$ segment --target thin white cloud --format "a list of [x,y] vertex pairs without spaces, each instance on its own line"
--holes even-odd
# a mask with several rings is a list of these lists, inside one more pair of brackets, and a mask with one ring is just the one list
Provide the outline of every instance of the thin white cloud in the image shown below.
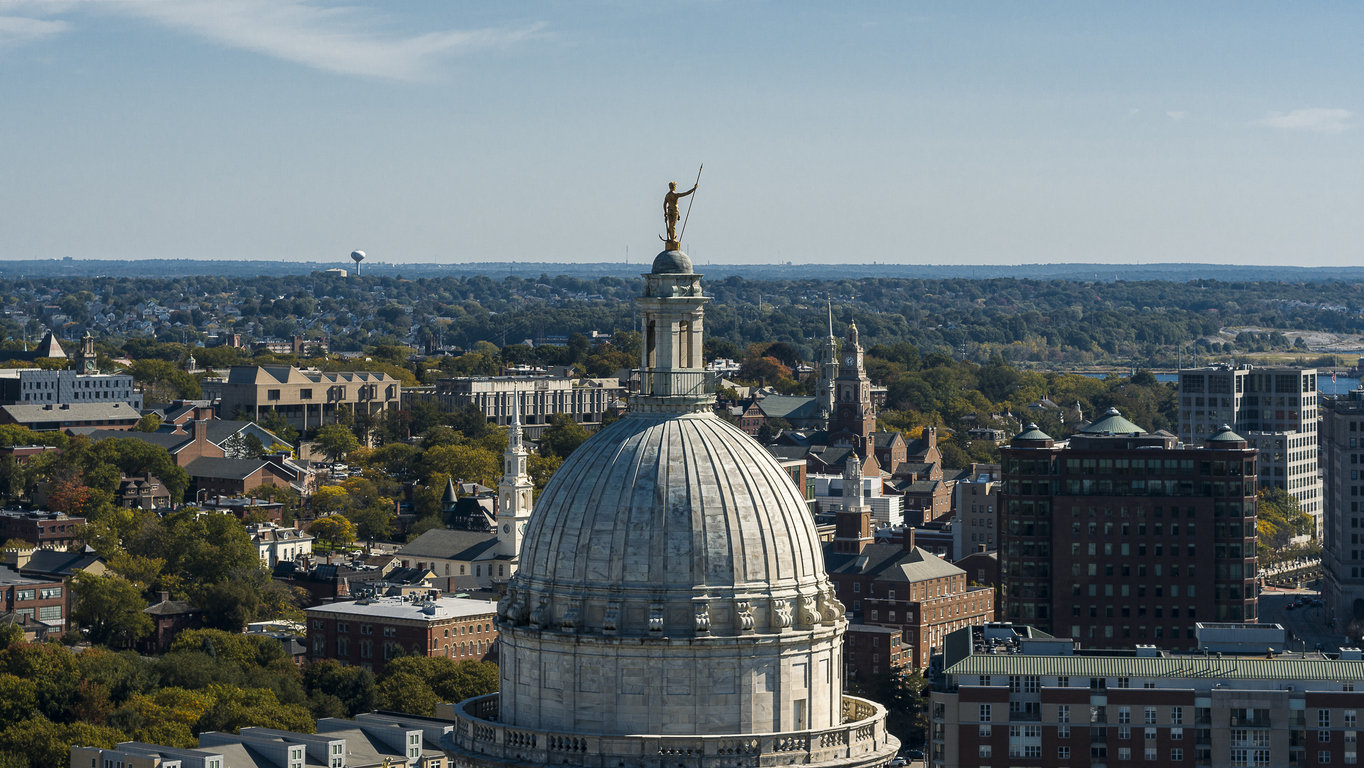
[[1256,121],[1256,124],[1283,130],[1303,131],[1327,134],[1339,134],[1351,127],[1347,121],[1354,113],[1343,109],[1310,108],[1294,110],[1286,113],[1272,112],[1266,118]]
[[388,34],[378,29],[387,21],[355,6],[330,7],[303,0],[98,0],[92,4],[103,11],[129,14],[233,48],[247,50],[330,72],[398,80],[415,80],[427,77],[441,60],[452,55],[516,42],[537,35],[540,25],[517,29],[491,29],[440,31],[408,36]]
[[1186,113],[1182,111],[1167,111],[1166,113],[1168,117],[1175,121],[1181,121],[1186,117]]
[[50,20],[13,16],[0,16],[0,48],[12,44],[39,40],[54,36],[67,30],[70,26],[67,22],[59,20]]

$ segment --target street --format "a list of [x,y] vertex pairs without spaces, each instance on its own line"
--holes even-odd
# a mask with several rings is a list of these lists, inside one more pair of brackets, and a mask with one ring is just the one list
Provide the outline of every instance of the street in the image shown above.
[[1277,623],[1283,626],[1304,644],[1303,649],[1309,651],[1314,650],[1317,643],[1321,643],[1326,652],[1335,652],[1347,641],[1344,635],[1325,627],[1324,610],[1323,606],[1299,607],[1289,611],[1284,610],[1287,605],[1304,595],[1314,599],[1319,596],[1317,590],[1270,590],[1266,589],[1259,597],[1261,623]]

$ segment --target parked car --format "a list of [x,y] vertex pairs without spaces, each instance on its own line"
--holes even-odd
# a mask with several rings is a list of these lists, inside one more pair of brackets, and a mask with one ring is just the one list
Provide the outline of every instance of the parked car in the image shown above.
[[912,760],[921,760],[925,757],[923,751],[917,749],[913,749],[904,753]]
[[897,755],[887,764],[892,768],[902,768],[907,765],[908,762],[904,756]]

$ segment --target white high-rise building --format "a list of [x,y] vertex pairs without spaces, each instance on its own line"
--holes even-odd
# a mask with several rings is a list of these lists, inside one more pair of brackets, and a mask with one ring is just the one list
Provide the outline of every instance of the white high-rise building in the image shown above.
[[1322,485],[1318,468],[1318,407],[1317,370],[1301,368],[1216,365],[1179,371],[1179,440],[1184,443],[1199,444],[1223,425],[1230,426],[1259,451],[1259,483],[1261,488],[1279,487],[1297,498],[1302,510],[1315,518],[1317,537],[1321,536],[1323,508]]

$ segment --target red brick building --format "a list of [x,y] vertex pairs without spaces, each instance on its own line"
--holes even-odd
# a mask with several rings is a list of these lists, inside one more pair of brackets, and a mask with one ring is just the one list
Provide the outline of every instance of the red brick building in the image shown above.
[[1000,549],[1003,619],[1081,640],[1086,647],[1123,648],[1145,643],[1166,648],[1192,648],[1197,621],[1257,621],[1256,534],[1257,450],[1229,429],[1220,430],[1197,447],[1181,445],[1168,433],[1149,434],[1112,410],[1061,446],[1033,426],[1001,450],[1005,490],[1001,496]]
[[25,541],[37,548],[44,548],[64,550],[74,543],[76,528],[85,523],[84,517],[71,517],[59,512],[6,510],[0,512],[0,543],[13,539]]
[[202,611],[185,602],[171,600],[168,592],[162,591],[160,595],[160,601],[142,610],[153,621],[153,632],[138,645],[145,653],[164,653],[181,631],[199,628],[202,617]]
[[0,566],[0,604],[4,615],[13,614],[20,619],[37,620],[60,631],[66,624],[67,602],[65,585],[61,582],[25,576],[7,566]]
[[837,517],[835,539],[824,547],[825,567],[841,601],[863,624],[896,628],[900,631],[904,666],[916,669],[926,668],[934,649],[941,649],[946,634],[963,627],[985,623],[994,615],[994,590],[987,587],[971,587],[962,569],[915,545],[915,530],[908,529],[900,544],[875,544],[862,534],[870,529],[869,512],[840,512]]
[[1322,654],[1196,653],[1162,651],[1148,645],[1124,653],[1079,652],[1073,639],[1052,638],[1011,624],[962,630],[948,638],[946,655],[932,677],[928,755],[930,768],[957,768],[1016,765],[1056,768],[1067,766],[1274,766],[1310,768],[1358,764],[1359,713],[1364,710],[1364,664],[1357,649],[1334,660]]
[[898,628],[858,623],[850,623],[844,636],[843,654],[847,677],[869,682],[875,675],[902,671],[907,661],[907,654],[902,642],[901,632]]
[[359,601],[327,604],[307,609],[309,661],[332,659],[381,673],[386,659],[401,655],[442,656],[456,660],[491,660],[495,658],[497,634],[495,627],[496,603],[470,599],[441,597],[438,591],[422,595],[374,598]]

